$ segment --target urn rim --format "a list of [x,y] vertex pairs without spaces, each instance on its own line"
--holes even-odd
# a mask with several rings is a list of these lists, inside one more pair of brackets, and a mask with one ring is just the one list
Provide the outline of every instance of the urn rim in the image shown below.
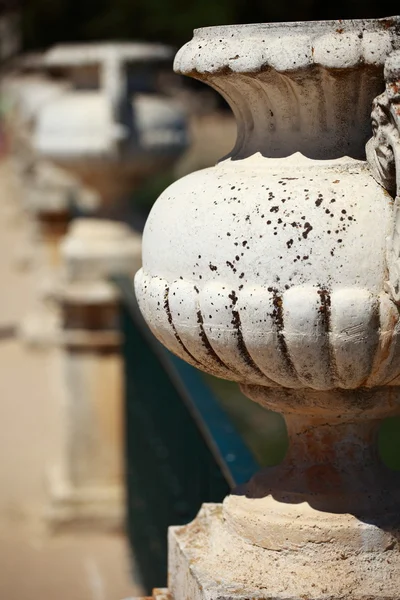
[[353,68],[360,65],[367,65],[382,67],[388,55],[399,47],[400,15],[385,18],[347,20],[307,21],[213,26],[195,29],[192,40],[182,47],[175,57],[174,68],[176,72],[200,77],[205,74],[232,73],[254,73],[271,68],[279,72],[288,72],[313,66],[337,69]]
[[386,17],[363,19],[334,19],[301,21],[283,21],[255,23],[249,23],[226,25],[218,25],[195,28],[193,31],[194,35],[208,31],[215,31],[216,33],[225,31],[229,32],[233,29],[238,30],[249,30],[254,29],[256,32],[258,29],[271,30],[280,28],[307,29],[311,29],[322,28],[326,29],[331,28],[335,29],[342,27],[350,30],[361,27],[364,29],[371,27],[371,31],[377,28],[387,29],[400,24],[400,15],[394,15]]

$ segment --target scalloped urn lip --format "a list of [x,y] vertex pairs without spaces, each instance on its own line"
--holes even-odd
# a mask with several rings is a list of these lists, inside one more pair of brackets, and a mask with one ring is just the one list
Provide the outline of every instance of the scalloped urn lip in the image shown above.
[[174,71],[184,74],[204,74],[227,70],[234,72],[255,72],[270,67],[278,71],[288,71],[318,65],[329,68],[350,68],[363,63],[378,66],[383,65],[388,54],[400,45],[395,40],[400,38],[400,15],[385,18],[369,19],[285,22],[214,26],[195,29],[192,39],[179,50],[174,60]]

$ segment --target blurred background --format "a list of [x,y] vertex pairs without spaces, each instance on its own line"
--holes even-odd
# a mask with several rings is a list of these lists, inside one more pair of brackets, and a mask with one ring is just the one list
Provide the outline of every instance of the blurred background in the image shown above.
[[[119,600],[145,595],[167,583],[167,526],[188,523],[204,501],[220,502],[233,486],[244,482],[262,465],[276,465],[286,453],[286,431],[280,416],[262,409],[244,397],[235,384],[203,375],[165,350],[150,333],[139,314],[132,284],[134,272],[140,267],[141,234],[148,214],[158,195],[173,181],[193,171],[213,165],[232,149],[237,131],[232,113],[221,97],[201,83],[172,73],[174,52],[192,37],[193,28],[223,24],[277,21],[385,17],[392,13],[392,2],[338,0],[333,4],[307,0],[256,1],[246,0],[29,0],[0,2],[0,274],[2,286],[0,302],[0,598],[19,600],[57,598],[61,600]],[[393,452],[397,429],[389,423],[381,436],[381,448],[393,468],[399,468],[400,450]]]

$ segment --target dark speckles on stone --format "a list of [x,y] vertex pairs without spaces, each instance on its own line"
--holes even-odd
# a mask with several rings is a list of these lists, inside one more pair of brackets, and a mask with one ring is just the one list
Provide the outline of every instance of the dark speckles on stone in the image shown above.
[[237,270],[234,266],[230,261],[226,261],[226,265],[230,267],[235,274]]
[[210,261],[209,266],[210,270],[213,271],[217,271],[217,266],[213,265]]
[[293,244],[293,239],[291,239],[287,241],[286,244],[288,248],[292,248],[291,247]]
[[244,277],[245,273],[243,271],[239,276],[240,280],[241,279]]
[[246,240],[242,242],[242,246],[245,247],[246,246],[248,242]]
[[232,303],[232,305],[235,306],[237,302],[238,298],[236,294],[235,290],[231,290],[233,291],[227,296],[231,299]]
[[273,206],[272,208],[271,206],[270,212],[272,212],[277,213],[279,210],[279,206]]
[[231,233],[227,232],[226,236],[227,235],[229,238],[231,235]]
[[318,207],[320,206],[323,200],[323,198],[319,198],[315,201],[315,205]]
[[306,239],[307,239],[308,235],[312,230],[313,228],[309,222],[306,222],[304,225],[304,230],[302,234],[303,238]]
[[238,255],[235,256],[236,261],[239,261],[240,260],[240,256]]

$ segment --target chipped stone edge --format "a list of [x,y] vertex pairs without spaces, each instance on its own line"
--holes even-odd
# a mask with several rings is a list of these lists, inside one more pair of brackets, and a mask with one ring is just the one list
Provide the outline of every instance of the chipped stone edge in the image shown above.
[[400,46],[398,33],[400,26],[400,16],[394,16],[382,19],[360,20],[340,20],[292,23],[270,23],[211,27],[196,29],[192,40],[179,50],[174,60],[174,71],[183,74],[215,74],[221,71],[228,71],[241,73],[262,71],[269,67],[281,72],[291,71],[316,65],[323,67],[336,69],[351,68],[363,63],[382,67],[388,54]]

